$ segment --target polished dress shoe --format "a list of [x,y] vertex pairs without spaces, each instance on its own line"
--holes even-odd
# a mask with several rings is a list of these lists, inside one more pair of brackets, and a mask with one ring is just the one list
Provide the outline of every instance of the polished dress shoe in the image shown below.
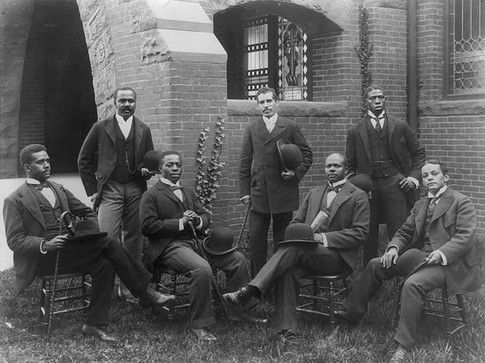
[[400,344],[399,344],[395,351],[394,352],[392,357],[391,358],[390,363],[403,363],[407,361],[408,360],[407,357],[409,352],[410,351]]
[[108,335],[104,331],[97,327],[89,325],[84,324],[81,331],[82,334],[87,337],[93,337],[97,338],[102,341],[111,342],[117,342],[117,339]]
[[167,304],[175,299],[175,295],[169,295],[163,294],[151,288],[147,288],[144,293],[139,296],[139,304],[141,307],[158,306],[162,306]]
[[350,315],[346,310],[337,310],[333,312],[336,318],[345,322],[351,327],[355,327],[359,324],[359,320],[357,320]]
[[193,328],[192,331],[195,335],[199,341],[206,342],[213,342],[217,340],[217,338],[205,329],[203,328]]
[[250,287],[246,286],[242,287],[238,290],[234,292],[228,293],[223,294],[223,296],[224,300],[232,305],[236,306],[240,306],[244,305],[249,302],[249,301],[253,295],[251,292]]

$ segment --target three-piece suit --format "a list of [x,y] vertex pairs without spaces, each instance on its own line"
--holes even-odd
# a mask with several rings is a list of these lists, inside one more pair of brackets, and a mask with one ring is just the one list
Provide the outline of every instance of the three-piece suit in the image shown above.
[[189,276],[190,322],[192,328],[203,328],[216,323],[212,307],[211,290],[213,275],[211,265],[225,272],[228,286],[235,289],[245,285],[249,280],[249,270],[244,256],[236,250],[220,256],[213,255],[207,256],[208,260],[203,257],[202,246],[196,240],[189,226],[186,226],[180,231],[180,220],[183,216],[184,211],[191,210],[198,214],[202,222],[197,228],[198,238],[203,236],[199,231],[204,231],[209,227],[210,221],[209,215],[196,200],[195,193],[187,187],[181,187],[183,202],[178,198],[169,185],[159,181],[144,194],[141,202],[140,217],[143,234],[149,238],[145,259],[145,267],[156,275],[157,268],[164,267]]
[[[3,212],[8,246],[14,252],[14,264],[18,293],[24,291],[34,280],[37,275],[53,273],[56,259],[56,252],[49,252],[43,254],[40,247],[43,240],[51,239],[58,227],[58,219],[65,210],[82,219],[96,220],[96,215],[93,210],[74,197],[72,193],[57,183],[49,181],[48,186],[53,190],[56,200],[54,208],[35,187],[25,183],[5,199]],[[152,276],[120,246],[117,242],[110,238],[102,236],[80,242],[68,241],[66,247],[61,250],[59,264],[59,273],[86,272],[90,273],[92,277],[92,285],[91,300],[86,317],[86,324],[94,326],[101,326],[107,324],[109,319],[109,312],[114,281],[114,273],[118,274],[133,294],[137,296],[144,292]]]
[[479,257],[477,253],[474,235],[476,226],[476,219],[474,206],[469,198],[458,192],[454,191],[448,187],[441,196],[431,217],[427,219],[427,214],[430,198],[426,197],[421,198],[415,205],[406,221],[388,244],[388,248],[394,246],[398,248],[399,254],[396,265],[392,265],[389,269],[384,268],[380,262],[380,258],[376,258],[370,261],[356,285],[352,290],[345,304],[345,308],[350,317],[356,321],[360,320],[366,311],[368,303],[378,290],[382,282],[398,275],[406,276],[427,256],[424,252],[426,223],[429,223],[429,242],[432,249],[440,251],[446,257],[446,265],[440,264],[425,265],[406,279],[402,288],[400,317],[395,340],[409,349],[416,343],[416,325],[420,318],[426,292],[446,285],[449,293],[453,294],[470,292],[478,289],[480,285],[478,269]]
[[95,123],[88,134],[81,148],[78,159],[79,172],[88,197],[98,192],[98,201],[99,205],[98,215],[100,230],[107,233],[111,237],[121,242],[127,251],[137,260],[141,261],[143,242],[138,214],[142,194],[147,188],[146,179],[141,174],[139,167],[142,163],[145,153],[154,149],[150,128],[137,118],[133,117],[132,126],[128,138],[124,137],[118,125],[117,118],[114,116]]
[[[276,293],[275,310],[277,331],[286,330],[296,331],[297,323],[297,313],[296,309],[299,290],[299,278],[309,273],[325,274],[350,273],[357,264],[359,256],[359,247],[365,242],[368,231],[370,214],[367,194],[347,181],[342,187],[329,207],[328,226],[323,230],[315,230],[325,234],[328,243],[328,247],[315,243],[294,243],[282,244],[276,252],[263,267],[257,275],[249,284],[257,288],[263,295],[267,290],[272,282],[276,282]],[[311,224],[322,208],[326,200],[328,185],[310,190],[291,223],[300,223]]]
[[378,134],[371,123],[369,114],[359,124],[348,130],[345,153],[348,163],[348,175],[357,173],[369,175],[372,179],[373,184],[370,201],[371,213],[371,222],[368,239],[364,248],[363,261],[365,266],[369,260],[378,256],[378,237],[379,223],[386,223],[389,239],[401,227],[418,197],[416,188],[404,193],[398,184],[406,177],[413,177],[418,183],[421,179],[421,168],[425,161],[425,150],[421,146],[414,131],[405,122],[388,117],[386,112],[383,130]]
[[[249,218],[249,254],[252,276],[256,274],[267,261],[267,236],[270,223],[273,218],[273,232],[274,250],[278,248],[278,242],[283,240],[285,230],[292,218],[293,211],[297,210],[299,206],[299,189],[298,185],[312,164],[312,152],[297,124],[293,121],[278,117],[273,129],[270,133],[261,117],[249,123],[244,134],[240,158],[239,174],[240,184],[240,197],[251,195],[251,204]],[[281,164],[277,148],[277,140],[285,140],[298,146],[302,155],[302,163],[294,170],[295,176],[285,181],[281,175],[283,168]]]

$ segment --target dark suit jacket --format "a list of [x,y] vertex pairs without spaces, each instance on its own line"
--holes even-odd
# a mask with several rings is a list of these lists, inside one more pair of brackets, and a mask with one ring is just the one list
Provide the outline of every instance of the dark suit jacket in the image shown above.
[[[261,117],[251,122],[246,129],[242,144],[239,172],[240,180],[240,196],[251,195],[251,209],[257,212],[266,213],[280,213],[293,211],[299,208],[299,193],[298,184],[312,164],[312,152],[305,139],[300,129],[296,123],[278,116],[274,129],[269,133]],[[280,174],[283,170],[277,149],[276,142],[282,139],[296,145],[300,148],[302,155],[302,162],[294,171],[296,176],[285,182]]]
[[142,227],[142,233],[149,238],[149,242],[145,258],[145,264],[148,271],[155,273],[153,263],[161,255],[168,244],[175,240],[188,239],[192,238],[189,230],[179,231],[179,219],[183,217],[184,210],[192,210],[198,214],[202,219],[202,231],[209,227],[210,221],[209,215],[196,200],[194,192],[188,188],[182,187],[182,191],[184,196],[184,204],[171,190],[169,186],[159,181],[144,194],[140,204],[140,220]]
[[[425,149],[421,147],[414,131],[405,122],[388,117],[386,113],[390,150],[393,162],[395,166],[404,177],[411,176],[421,182],[421,168],[425,162]],[[368,116],[357,125],[351,128],[348,132],[346,142],[346,150],[345,154],[348,161],[348,174],[362,173],[371,176],[372,172],[372,160],[366,124]],[[410,209],[416,200],[418,195],[416,190],[412,190],[407,193],[408,204]]]
[[[367,194],[349,182],[346,182],[334,199],[332,208],[329,217],[328,230],[325,234],[328,242],[328,248],[335,249],[353,270],[359,261],[359,248],[366,240],[369,228],[370,218],[370,209]],[[310,190],[291,223],[302,223],[311,224],[321,209],[322,199],[327,188],[327,185]]]
[[[16,274],[17,288],[19,293],[26,289],[35,279],[38,260],[41,255],[40,248],[41,241],[46,237],[46,228],[42,213],[38,204],[35,196],[30,187],[25,183],[5,199],[3,211],[8,246],[14,253],[14,266]],[[62,186],[54,182],[48,181],[55,193],[63,211],[69,211],[76,216],[97,221],[97,216],[92,209],[86,206],[80,201],[69,191]]]
[[[110,177],[116,165],[116,133],[117,121],[114,115],[113,117],[94,123],[81,148],[78,159],[78,166],[81,178],[88,197],[97,192],[100,196],[103,187]],[[135,144],[135,162],[138,167],[142,164],[145,153],[154,149],[150,128],[134,116]],[[138,172],[137,177],[144,191],[146,189],[146,181]]]
[[[441,197],[433,214],[429,229],[429,236],[433,249],[441,251],[446,257],[448,264],[444,269],[447,288],[450,293],[463,293],[477,290],[480,286],[478,269],[479,257],[477,253],[475,237],[476,219],[474,207],[470,199],[464,195],[448,188]],[[411,248],[420,248],[423,242],[425,222],[429,201],[428,197],[422,197],[414,206],[409,217],[400,229],[395,234],[388,246],[397,246],[400,254]]]

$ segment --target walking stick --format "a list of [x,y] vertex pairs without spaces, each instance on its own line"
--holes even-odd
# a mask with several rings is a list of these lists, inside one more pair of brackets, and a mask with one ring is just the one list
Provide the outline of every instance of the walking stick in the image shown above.
[[247,221],[250,209],[250,204],[249,202],[245,213],[245,214],[244,218],[243,223],[240,230],[237,243],[237,247],[239,247],[242,239],[245,228]]
[[[214,276],[211,276],[211,285],[214,291],[216,299],[221,306],[224,314],[227,319],[229,319],[229,313],[225,304],[225,300],[223,298],[216,280]],[[191,233],[194,239],[200,254],[206,261],[208,261],[207,256],[206,256],[204,251],[202,242],[198,237],[194,226],[192,222],[190,220],[188,223]]]
[[[47,341],[50,342],[51,331],[51,327],[53,316],[53,312],[55,301],[55,295],[56,295],[59,267],[59,263],[61,250],[59,248],[56,252],[56,258],[54,271],[53,282],[52,290],[50,294],[50,302],[48,318],[48,322]],[[73,220],[73,215],[68,211],[64,211],[61,215],[59,219],[59,235],[66,231],[71,237],[74,233]]]

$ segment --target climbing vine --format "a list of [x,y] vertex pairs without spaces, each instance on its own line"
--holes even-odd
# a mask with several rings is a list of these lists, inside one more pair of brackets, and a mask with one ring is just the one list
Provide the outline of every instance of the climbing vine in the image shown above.
[[226,163],[220,161],[222,149],[225,137],[224,130],[225,119],[219,116],[215,128],[215,133],[214,142],[210,156],[206,156],[207,143],[209,136],[210,128],[208,127],[201,131],[199,136],[198,143],[196,161],[197,166],[196,181],[196,194],[199,201],[207,212],[212,213],[212,205],[213,201],[216,197],[216,191],[220,186],[218,182],[222,174],[221,171],[225,164]]
[[369,20],[368,10],[361,6],[359,16],[359,46],[354,47],[360,62],[360,71],[362,78],[361,92],[362,94],[362,115],[364,116],[367,109],[367,105],[364,96],[365,89],[371,84],[372,80],[372,74],[369,69],[369,61],[372,54],[372,50],[373,46],[369,44],[368,24]]

